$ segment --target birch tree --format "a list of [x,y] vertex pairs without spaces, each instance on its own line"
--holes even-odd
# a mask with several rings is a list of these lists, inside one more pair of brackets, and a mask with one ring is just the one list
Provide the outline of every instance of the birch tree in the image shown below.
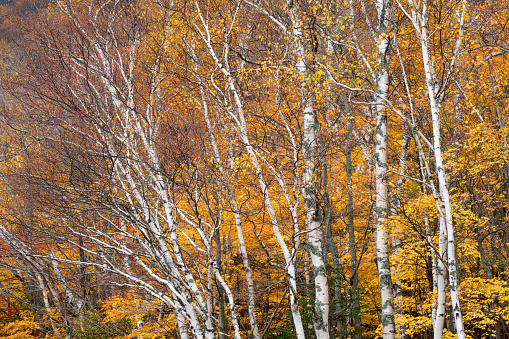
[[[449,276],[449,282],[454,321],[459,338],[465,338],[465,334],[458,291],[458,276],[456,256],[456,246],[454,238],[453,216],[442,151],[440,109],[440,105],[445,93],[445,88],[453,76],[460,56],[463,39],[465,4],[460,4],[456,10],[458,25],[458,37],[450,61],[449,69],[444,79],[444,83],[440,84],[439,79],[434,69],[434,62],[430,50],[430,37],[428,33],[428,23],[429,5],[427,1],[423,1],[420,8],[413,2],[409,3],[409,13],[400,2],[399,6],[405,13],[411,22],[414,28],[421,46],[422,58],[430,109],[432,118],[433,146],[440,201],[440,211],[444,216],[440,223],[440,232],[446,234],[447,244],[447,265]],[[442,337],[442,321],[437,320],[434,328],[435,338]],[[440,299],[437,307],[443,307]],[[441,317],[441,312],[437,312],[437,317]]]
[[[63,143],[59,155],[70,164],[70,173],[66,172],[68,185],[62,187],[58,181],[51,181],[51,190],[62,192],[60,197],[52,199],[71,235],[66,242],[84,251],[99,261],[84,263],[72,258],[53,257],[54,267],[58,268],[58,263],[92,266],[123,278],[126,282],[112,281],[111,283],[140,289],[173,309],[177,318],[181,338],[188,337],[188,327],[195,338],[212,338],[214,334],[213,311],[207,303],[212,298],[211,291],[202,285],[200,273],[187,258],[189,252],[182,245],[182,239],[194,245],[194,252],[206,262],[213,257],[213,236],[216,232],[216,226],[206,221],[196,206],[177,207],[173,197],[186,195],[189,190],[176,193],[175,184],[168,175],[178,175],[179,164],[168,168],[171,151],[162,147],[161,128],[161,58],[167,45],[167,34],[160,34],[167,26],[167,17],[138,16],[128,4],[118,3],[113,6],[61,2],[58,9],[70,28],[69,40],[58,40],[49,34],[43,49],[48,66],[54,67],[68,76],[65,82],[66,90],[45,86],[54,84],[51,80],[32,78],[40,87],[33,92],[31,99],[41,111],[40,115],[47,114],[46,108],[56,105],[62,116],[49,114],[58,124],[57,132]],[[206,275],[217,280],[226,296],[234,336],[240,339],[240,331],[234,297],[215,260],[211,260]],[[63,203],[67,198],[80,202],[81,208],[95,210],[96,220],[90,225],[73,217],[73,210]],[[158,53],[142,61],[139,56],[153,47]],[[199,185],[192,176],[184,176],[187,188]],[[97,153],[104,162],[89,162],[82,159]],[[197,189],[192,197],[197,204],[201,203],[204,192]],[[55,55],[65,55],[56,65],[51,63]],[[146,76],[147,87],[140,86],[140,76]],[[196,245],[190,234],[197,234],[201,245]],[[129,266],[125,265],[125,256],[133,260]],[[78,242],[78,238],[88,239],[86,244]],[[105,185],[97,191],[95,185]],[[66,159],[65,153],[74,155]],[[167,10],[160,7],[160,14]],[[67,106],[57,105],[66,101]],[[171,135],[171,128],[164,135]],[[116,262],[117,255],[123,259]]]
[[388,149],[387,116],[385,105],[388,96],[389,84],[388,64],[390,37],[389,30],[391,9],[389,2],[381,0],[377,2],[378,22],[377,40],[379,69],[376,76],[376,91],[375,106],[377,114],[377,122],[375,134],[375,141],[376,147],[374,156],[376,166],[375,170],[376,182],[376,213],[377,217],[376,226],[377,262],[381,294],[383,335],[384,339],[394,338],[396,330],[394,320],[394,300],[391,273],[391,268],[389,257],[390,252],[387,219],[389,210],[388,205],[389,200],[387,186],[387,153]]
[[[262,161],[252,145],[247,128],[246,120],[241,95],[235,83],[235,78],[230,69],[229,45],[230,35],[236,23],[237,14],[242,4],[238,3],[235,13],[229,26],[225,27],[225,32],[223,37],[221,54],[216,53],[213,43],[209,23],[204,14],[200,3],[195,2],[196,12],[198,19],[195,25],[197,33],[214,64],[220,71],[225,80],[226,93],[215,85],[212,95],[217,98],[219,104],[225,108],[225,112],[233,124],[234,129],[237,133],[254,168],[257,179],[270,220],[275,238],[284,256],[286,267],[286,273],[290,290],[290,307],[297,337],[304,338],[304,330],[297,300],[296,268],[295,263],[296,256],[300,244],[299,237],[294,237],[293,249],[289,248],[281,233],[280,225],[273,204],[269,188],[262,170]],[[300,232],[297,217],[298,200],[292,201],[282,178],[271,169],[284,193],[285,199],[289,205],[295,234]]]
[[[313,63],[308,60],[313,57],[313,52],[305,48],[310,44],[303,33],[305,19],[301,17],[303,9],[297,7],[297,3],[293,1],[288,1],[287,6],[292,26],[291,31],[293,36],[296,61],[296,68],[300,78],[304,80],[301,85],[302,95],[303,122],[302,126],[303,132],[303,139],[302,144],[304,163],[302,178],[303,192],[303,198],[305,207],[308,245],[312,263],[312,269],[314,276],[315,294],[314,327],[317,339],[324,339],[329,337],[329,288],[323,256],[324,238],[322,224],[322,218],[318,204],[318,192],[316,187],[320,148],[319,143],[320,124],[313,105],[313,93],[309,83],[312,72],[309,68]],[[313,27],[309,27],[312,33]]]

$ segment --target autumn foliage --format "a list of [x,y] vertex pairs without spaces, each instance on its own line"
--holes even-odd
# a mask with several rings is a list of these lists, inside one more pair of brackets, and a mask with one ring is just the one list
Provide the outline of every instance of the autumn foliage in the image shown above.
[[508,72],[509,6],[503,1],[362,1],[106,0],[17,1],[0,2],[0,161],[0,338],[39,338],[301,338],[505,338],[509,336],[509,185]]

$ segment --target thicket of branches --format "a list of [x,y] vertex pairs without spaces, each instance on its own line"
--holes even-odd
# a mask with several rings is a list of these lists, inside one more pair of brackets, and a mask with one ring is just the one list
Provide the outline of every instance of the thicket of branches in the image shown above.
[[33,2],[19,0],[0,5],[1,184],[0,231],[0,335],[9,338],[255,338],[318,338],[505,338],[509,335],[508,238],[509,173],[506,59],[509,9],[504,1],[393,0],[289,1],[228,0],[214,1],[124,0]]

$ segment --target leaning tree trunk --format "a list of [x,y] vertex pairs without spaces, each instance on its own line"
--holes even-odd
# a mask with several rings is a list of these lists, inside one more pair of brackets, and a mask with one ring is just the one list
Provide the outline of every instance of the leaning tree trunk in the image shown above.
[[[455,245],[452,210],[446,178],[444,161],[443,161],[441,145],[441,133],[440,129],[441,125],[438,87],[438,78],[433,68],[433,62],[429,53],[429,49],[428,36],[426,24],[427,18],[427,0],[423,1],[422,13],[419,22],[420,27],[414,21],[414,25],[420,28],[420,38],[429,101],[432,118],[433,136],[433,146],[435,158],[435,164],[439,187],[439,193],[441,204],[441,208],[444,212],[444,221],[442,227],[444,227],[447,235],[447,263],[449,275],[449,283],[452,306],[452,311],[457,333],[459,339],[464,339],[465,335],[458,292],[458,273],[457,269]],[[462,14],[460,20],[460,37],[457,42],[452,61],[453,64],[461,45],[461,39],[463,20]],[[435,338],[439,335],[438,331],[435,331]]]
[[294,324],[294,330],[298,339],[305,339],[304,327],[298,303],[296,256],[298,236],[294,241],[294,248],[290,249],[286,243],[282,233],[270,193],[269,186],[264,176],[261,163],[249,138],[242,100],[229,65],[228,52],[230,48],[228,44],[228,39],[225,39],[224,46],[225,55],[220,59],[216,53],[212,44],[211,35],[207,22],[201,11],[199,4],[195,2],[197,13],[201,26],[197,31],[205,45],[206,50],[214,63],[220,70],[225,79],[228,92],[231,94],[231,106],[227,106],[225,110],[227,114],[231,119],[254,169],[267,213],[268,213],[274,236],[284,257],[286,265],[285,269],[286,277],[289,287],[290,310]]

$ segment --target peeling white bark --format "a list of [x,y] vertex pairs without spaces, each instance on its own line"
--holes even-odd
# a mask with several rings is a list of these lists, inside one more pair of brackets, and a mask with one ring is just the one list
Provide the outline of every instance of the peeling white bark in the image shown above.
[[[229,48],[226,37],[224,43],[224,54],[221,61],[214,50],[208,25],[201,12],[199,3],[195,2],[198,17],[201,24],[195,26],[209,54],[218,68],[224,76],[229,93],[229,95],[223,94],[223,98],[232,97],[232,102],[225,101],[226,112],[233,122],[239,136],[243,144],[255,171],[258,183],[261,190],[266,209],[270,219],[274,235],[285,259],[287,280],[290,288],[290,308],[295,327],[296,333],[298,339],[305,339],[302,320],[297,301],[297,290],[295,260],[297,247],[290,250],[283,237],[269,191],[264,177],[259,159],[253,147],[249,138],[244,113],[244,108],[229,67],[228,56]],[[221,89],[215,88],[221,93]]]
[[375,160],[376,198],[375,204],[376,208],[376,242],[377,260],[381,297],[381,301],[382,313],[381,318],[383,334],[383,339],[394,339],[396,333],[395,322],[393,289],[391,273],[391,266],[389,258],[390,253],[389,244],[389,233],[387,219],[388,213],[387,166],[388,135],[387,132],[387,115],[385,105],[387,99],[389,87],[389,76],[387,68],[389,63],[389,51],[388,51],[390,39],[388,32],[389,18],[390,9],[386,0],[377,0],[378,22],[377,42],[378,52],[378,71],[376,74],[376,90],[375,107],[377,115],[377,124],[375,134],[375,139],[376,147],[374,156]]
[[[444,94],[439,92],[440,87],[444,87],[450,79],[460,52],[463,40],[464,13],[466,9],[464,4],[459,4],[461,8],[455,13],[458,19],[459,31],[447,74],[444,78],[445,83],[439,87],[439,80],[434,70],[432,58],[430,54],[429,37],[427,29],[428,19],[428,0],[423,0],[420,11],[416,8],[414,2],[409,1],[411,10],[409,15],[400,2],[400,7],[411,21],[420,42],[429,103],[432,118],[433,136],[433,147],[439,192],[440,236],[443,240],[439,240],[439,254],[437,270],[437,276],[438,297],[434,333],[435,338],[441,337],[443,328],[442,309],[445,302],[445,297],[441,291],[442,277],[443,262],[447,260],[447,264],[453,316],[459,339],[465,339],[465,334],[458,291],[458,273],[456,264],[454,232],[452,210],[445,172],[445,166],[442,155],[440,109],[440,101]],[[447,259],[442,255],[446,249],[442,247],[443,241],[447,242]]]
[[303,19],[300,14],[295,1],[289,0],[287,6],[291,19],[296,61],[296,69],[301,79],[302,101],[303,110],[302,117],[303,122],[302,126],[303,134],[302,150],[304,161],[302,180],[309,252],[311,259],[315,290],[314,318],[313,318],[315,334],[317,339],[329,339],[329,286],[323,254],[324,244],[324,237],[322,225],[322,218],[318,204],[318,194],[316,185],[317,169],[319,162],[319,122],[313,106],[313,99],[314,95],[309,87],[308,80],[311,72],[305,62],[309,56],[305,54],[312,51],[306,51],[305,44],[305,37],[303,33]]

